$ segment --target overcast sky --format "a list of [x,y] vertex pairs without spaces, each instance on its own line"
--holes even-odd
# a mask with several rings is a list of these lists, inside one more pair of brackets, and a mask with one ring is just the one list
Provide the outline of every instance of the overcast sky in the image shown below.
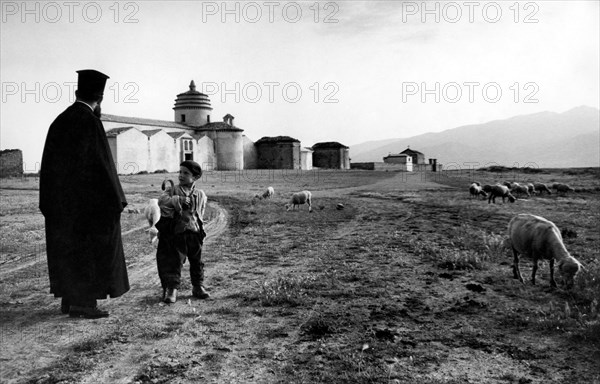
[[301,140],[303,147],[322,141],[337,141],[349,146],[372,140],[405,137],[542,111],[562,112],[581,105],[599,108],[599,1],[461,1],[453,2],[437,1],[229,2],[157,1],[39,2],[1,1],[1,59],[2,104],[0,116],[0,148],[23,150],[26,172],[37,170],[48,126],[73,100],[77,70],[91,68],[109,74],[102,113],[172,121],[174,100],[194,79],[198,90],[208,94],[213,105],[212,121],[220,121],[227,112],[235,116],[235,122],[254,142],[264,136],[288,135]]

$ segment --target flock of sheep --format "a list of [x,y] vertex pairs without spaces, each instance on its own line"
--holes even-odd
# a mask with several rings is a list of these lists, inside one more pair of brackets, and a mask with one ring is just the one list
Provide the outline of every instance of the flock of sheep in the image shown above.
[[[521,184],[514,182],[504,182],[503,184],[487,185],[481,186],[481,184],[477,182],[473,182],[469,188],[470,196],[475,197],[482,196],[487,198],[489,194],[488,203],[495,203],[496,197],[502,197],[503,203],[507,197],[510,203],[514,203],[517,199],[515,195],[531,197],[531,195],[541,194],[545,192],[548,194],[553,194],[545,183],[531,183]],[[574,189],[567,184],[559,183],[553,183],[552,188],[558,193],[565,194],[570,191],[574,191]]]
[[[575,275],[579,272],[582,267],[581,263],[571,256],[564,246],[560,232],[555,224],[544,218],[529,214],[519,214],[511,220],[508,227],[509,243],[514,255],[513,270],[514,278],[524,282],[519,267],[519,255],[523,255],[533,260],[533,265],[531,281],[535,285],[535,277],[538,267],[538,260],[548,260],[550,265],[550,280],[552,288],[557,286],[554,277],[554,264],[557,263],[558,269],[565,281],[567,288],[572,287]],[[481,186],[479,182],[474,182],[469,187],[470,198],[478,198],[479,196],[488,197],[488,204],[495,201],[495,197],[501,197],[504,203],[506,198],[513,204],[517,199],[514,195],[524,195],[528,196],[545,193],[552,194],[550,189],[545,183],[529,183],[523,184],[507,182],[501,184]],[[550,187],[558,193],[565,194],[570,191],[575,191],[569,185],[561,183],[555,183]]]
[[[524,282],[519,267],[519,255],[525,256],[533,260],[533,265],[531,281],[535,286],[535,279],[539,260],[548,260],[550,265],[550,281],[552,288],[557,286],[554,277],[554,264],[556,263],[559,271],[565,282],[567,289],[573,286],[575,276],[582,267],[581,263],[571,256],[564,246],[561,234],[556,225],[547,219],[529,214],[519,214],[512,219],[508,226],[508,240],[514,256],[513,267],[514,278]],[[508,183],[482,186],[476,181],[469,186],[471,197],[485,196],[489,195],[488,203],[495,202],[496,197],[508,198],[511,203],[517,200],[512,193],[531,195],[545,192],[551,195],[551,191],[544,183],[530,183],[523,185],[516,183]],[[144,211],[149,227],[146,231],[150,237],[150,242],[156,247],[158,242],[158,231],[154,225],[160,220],[160,210],[157,199],[150,199]],[[293,193],[289,201],[285,206],[287,211],[294,210],[304,204],[308,204],[308,212],[312,212],[312,196],[311,191],[304,191]],[[273,198],[275,191],[270,185],[262,194],[253,196],[253,201]],[[556,183],[551,187],[558,192],[565,193],[574,189],[565,184]]]

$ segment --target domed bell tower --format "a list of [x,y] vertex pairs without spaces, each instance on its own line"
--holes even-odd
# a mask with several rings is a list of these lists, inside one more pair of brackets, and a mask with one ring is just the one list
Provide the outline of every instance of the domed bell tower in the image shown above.
[[210,122],[210,116],[212,109],[208,96],[196,90],[196,86],[193,80],[192,80],[189,86],[189,91],[177,95],[175,102],[174,113],[175,122],[195,127],[202,126]]

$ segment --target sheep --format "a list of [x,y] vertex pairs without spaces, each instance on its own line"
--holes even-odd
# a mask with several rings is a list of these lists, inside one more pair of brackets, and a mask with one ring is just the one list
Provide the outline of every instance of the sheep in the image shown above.
[[272,198],[274,195],[274,188],[271,186],[270,185],[262,195],[262,198],[266,199],[268,198]]
[[469,188],[470,195],[471,199],[472,197],[476,197],[476,198],[480,195],[482,195],[484,198],[487,197],[487,193],[483,190],[479,183],[475,182],[471,184]]
[[308,206],[308,212],[312,212],[311,200],[312,196],[311,191],[306,191],[297,192],[293,194],[289,202],[285,205],[286,211],[293,210],[298,206],[299,210],[299,206],[306,203]]
[[520,195],[524,194],[530,197],[530,195],[528,187],[524,185],[521,185],[517,183],[513,183],[513,187],[510,191]]
[[504,182],[502,185],[506,186],[508,189],[512,191],[512,190],[515,186],[519,185],[519,184],[515,182],[515,183],[510,182],[506,181],[508,182]]
[[513,272],[514,277],[523,283],[524,281],[519,269],[519,254],[533,259],[532,284],[535,285],[535,277],[538,267],[538,260],[543,259],[550,261],[550,283],[552,287],[556,287],[557,285],[554,279],[554,262],[556,261],[561,276],[565,279],[566,287],[570,289],[573,285],[575,275],[579,272],[582,267],[581,263],[571,256],[563,244],[561,233],[555,224],[547,219],[529,214],[519,214],[510,221],[508,227],[508,233],[514,257]]
[[546,193],[550,195],[552,193],[546,184],[542,183],[534,183],[534,187],[535,191],[541,195],[541,193],[545,191]]
[[503,203],[505,202],[505,198],[508,197],[509,201],[513,204],[516,200],[516,198],[511,194],[509,189],[508,187],[504,185],[497,184],[492,187],[492,188],[489,199],[488,200],[488,204],[492,202],[495,204],[495,198],[498,197],[502,197],[503,201]]
[[566,184],[559,183],[555,183],[555,185],[553,185],[553,188],[557,190],[558,194],[559,193],[565,194],[570,191],[574,191],[574,189],[568,185]]
[[492,189],[492,186],[488,184],[487,184],[482,187],[482,190],[487,193],[491,193]]
[[534,194],[536,193],[535,188],[533,183],[528,183],[526,184],[529,194]]
[[158,205],[158,199],[150,199],[147,205],[144,210],[144,214],[148,222],[150,227],[146,231],[149,235],[149,242],[156,246],[158,241],[158,231],[155,225],[159,221],[161,216],[160,209]]

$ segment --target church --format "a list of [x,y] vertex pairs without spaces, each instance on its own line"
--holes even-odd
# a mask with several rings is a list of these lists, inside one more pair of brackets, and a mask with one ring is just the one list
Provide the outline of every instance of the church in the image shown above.
[[299,140],[287,136],[263,137],[255,143],[243,134],[244,130],[234,124],[234,117],[228,113],[219,121],[211,121],[212,108],[208,96],[196,90],[195,84],[192,79],[188,91],[177,95],[174,106],[174,121],[168,121],[103,114],[101,118],[105,129],[111,152],[119,174],[136,174],[142,172],[150,173],[159,171],[178,172],[180,163],[186,160],[193,160],[199,163],[203,170],[281,169],[308,170],[315,168],[350,169],[349,147],[337,142],[316,143],[313,147],[301,147]]
[[254,143],[243,134],[243,130],[235,125],[233,116],[226,114],[221,121],[211,121],[212,108],[208,96],[196,90],[196,87],[192,79],[188,91],[177,95],[174,107],[174,121],[167,121],[102,114],[102,120],[118,174],[130,174],[159,171],[178,172],[180,162],[187,160],[194,160],[207,170],[239,170],[256,168],[256,151]]

